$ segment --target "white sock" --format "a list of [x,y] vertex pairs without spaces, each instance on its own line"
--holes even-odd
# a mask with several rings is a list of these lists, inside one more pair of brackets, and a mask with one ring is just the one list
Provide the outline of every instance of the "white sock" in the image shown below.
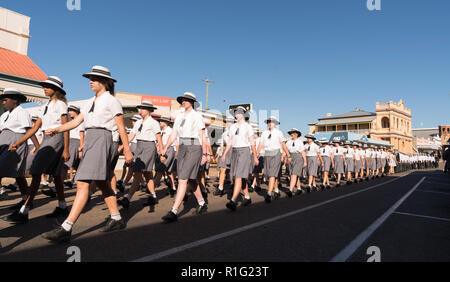
[[276,189],[274,192],[278,194],[280,193],[279,189]]
[[59,201],[58,204],[59,204],[59,208],[64,209],[68,208],[67,207],[67,205],[65,201]]
[[249,195],[245,195],[245,197],[244,198],[248,200],[250,199],[250,196]]
[[179,211],[175,208],[173,208],[171,210],[173,214],[174,212],[175,216],[178,212]]
[[127,198],[130,202],[132,197],[130,194],[129,194],[128,194],[124,197]]
[[152,193],[152,197],[156,199],[157,198],[156,193]]
[[204,199],[202,199],[198,201],[198,204],[201,206],[203,206],[205,203]]
[[271,196],[271,192],[267,192],[267,195],[270,196]]
[[67,221],[69,220],[65,220],[63,224],[61,225],[64,230],[67,231],[71,231],[73,224],[74,223]]
[[27,215],[28,214],[29,208],[24,205],[23,205],[20,210],[20,213],[24,215]]
[[219,186],[218,189],[222,191],[224,188],[223,186]]
[[236,200],[235,199],[231,199],[232,202],[235,203],[236,203]]
[[6,189],[2,188],[1,187],[0,194],[1,195],[2,195],[6,193]]
[[116,220],[114,221],[118,221],[122,219],[120,213],[116,214],[111,215],[111,219]]
[[316,187],[316,184],[313,184],[313,187]]
[[116,190],[114,190],[114,194],[117,195],[118,193],[118,191]]
[[177,190],[176,186],[173,186],[173,190],[176,191]]
[[254,189],[256,187],[253,185],[250,186]]

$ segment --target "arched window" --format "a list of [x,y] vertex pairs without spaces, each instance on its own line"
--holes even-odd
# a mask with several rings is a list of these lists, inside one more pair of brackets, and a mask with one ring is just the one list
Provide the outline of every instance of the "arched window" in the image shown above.
[[390,124],[389,119],[388,117],[383,117],[381,121],[382,128],[390,128]]

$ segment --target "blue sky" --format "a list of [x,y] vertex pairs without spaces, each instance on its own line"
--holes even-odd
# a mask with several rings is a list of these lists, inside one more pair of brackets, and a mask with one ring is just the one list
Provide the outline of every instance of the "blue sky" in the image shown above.
[[296,127],[306,132],[310,123],[329,113],[344,113],[357,107],[374,112],[376,102],[397,101],[402,98],[413,113],[412,127],[433,127],[449,123],[450,91],[450,0],[381,0],[382,11],[368,11],[365,0],[208,0],[161,0],[155,1],[81,0],[81,11],[68,11],[65,0],[2,0],[1,6],[31,17],[29,55],[47,74],[60,76],[64,81],[69,100],[87,99],[92,96],[88,83],[81,75],[95,65],[107,65],[118,80],[117,90],[144,94],[175,97],[186,91],[193,91],[201,101],[205,101],[205,86],[201,79],[207,76],[216,82],[210,89],[210,108],[224,111],[228,104],[252,102],[256,110],[279,110],[282,131]]

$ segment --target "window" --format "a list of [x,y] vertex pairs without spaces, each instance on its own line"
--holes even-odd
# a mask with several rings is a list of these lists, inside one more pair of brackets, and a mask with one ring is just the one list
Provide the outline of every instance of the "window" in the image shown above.
[[390,128],[390,124],[389,119],[388,117],[383,117],[381,121],[381,124],[383,129],[387,129]]

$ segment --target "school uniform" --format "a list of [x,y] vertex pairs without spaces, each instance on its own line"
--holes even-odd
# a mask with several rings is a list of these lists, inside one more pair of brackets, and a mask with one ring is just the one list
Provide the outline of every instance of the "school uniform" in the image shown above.
[[346,174],[348,172],[353,172],[355,171],[354,158],[353,158],[355,153],[353,149],[351,148],[346,148],[345,151],[346,165],[345,170]]
[[[34,160],[30,168],[29,173],[32,175],[38,175],[47,174],[56,176],[60,175],[64,162],[62,156],[64,148],[64,133],[57,133],[51,137],[43,134],[42,142],[40,146],[40,150],[35,154]],[[48,129],[52,129],[62,125],[62,115],[68,115],[68,106],[63,101],[57,100],[52,100],[47,105],[42,107],[39,117],[42,121],[42,125],[41,128],[43,133]]]
[[247,179],[249,175],[252,171],[251,162],[250,141],[250,137],[254,135],[254,132],[252,127],[249,123],[245,122],[241,124],[234,123],[229,129],[232,149],[228,154],[232,153],[231,154],[231,163],[230,174],[231,178],[242,178]]
[[377,169],[381,169],[382,167],[381,156],[381,154],[382,156],[381,151],[376,151],[376,161],[377,165],[376,167]]
[[305,151],[305,147],[302,141],[298,139],[294,141],[294,140],[290,139],[292,140],[287,141],[286,145],[290,153],[292,159],[290,164],[288,164],[290,175],[296,175],[299,177],[303,176],[304,162],[302,152]]
[[64,164],[67,169],[72,168],[76,169],[78,167],[80,159],[79,156],[80,138],[81,140],[80,132],[85,132],[84,123],[81,123],[79,126],[74,129],[71,130],[69,134],[70,135],[69,150],[70,157],[68,161]]
[[[29,171],[34,160],[34,158],[37,152],[36,152],[33,154],[31,154],[32,150],[35,148],[34,144],[31,139],[30,137],[27,141],[28,150],[28,154],[26,160],[26,166],[25,170],[28,171]],[[35,134],[35,135],[39,143],[39,138],[42,137],[43,131],[39,128]]]
[[281,166],[281,151],[282,147],[281,143],[285,142],[283,134],[279,129],[275,128],[271,132],[268,130],[264,131],[261,136],[261,140],[264,151],[264,173],[267,178],[274,177],[278,177]]
[[331,167],[331,156],[332,150],[331,146],[327,145],[320,147],[320,152],[324,165],[321,170],[323,171],[321,172],[329,172]]
[[134,172],[152,172],[155,164],[157,154],[156,143],[156,135],[161,133],[160,124],[149,115],[145,120],[141,120],[137,121],[132,131],[136,136],[137,144],[136,148],[135,157]]
[[15,178],[24,176],[26,164],[26,160],[28,155],[28,146],[25,144],[21,145],[15,152],[8,151],[9,147],[14,144],[23,137],[28,129],[32,127],[31,117],[27,111],[20,106],[18,106],[10,112],[8,111],[2,114],[0,118],[0,178],[6,177]]
[[219,158],[217,167],[219,168],[217,169],[223,168],[230,169],[231,163],[231,154],[227,154],[225,161],[226,162],[222,162],[222,157],[227,145],[229,134],[229,128],[225,130],[222,135],[222,145],[221,143]]
[[384,151],[382,151],[380,155],[381,161],[381,166],[383,169],[386,165],[386,161],[387,153]]
[[[252,160],[253,168],[252,173],[255,174],[257,173],[258,174],[262,173],[264,165],[264,151],[265,150],[261,149],[258,159],[259,162],[257,166],[254,163],[253,156],[253,152],[251,152],[252,156]],[[256,150],[258,148],[260,143],[261,143],[261,138],[259,137],[255,139],[255,146]]]
[[113,158],[113,132],[118,130],[114,118],[118,115],[123,115],[122,107],[118,99],[113,96],[107,91],[95,99],[95,97],[91,98],[81,110],[84,117],[84,124],[86,132],[85,142],[83,150],[83,157],[80,163],[75,177],[75,181],[86,181],[90,180],[103,181],[109,180],[112,171],[111,162]]
[[365,168],[370,170],[372,169],[371,165],[372,151],[371,149],[367,149],[364,151],[365,155],[365,161],[366,165]]
[[372,171],[376,171],[377,169],[378,164],[377,155],[377,151],[373,150],[372,151]]
[[344,158],[345,148],[344,148],[340,146],[332,149],[333,150],[334,160],[334,172],[337,173],[344,173],[345,169],[344,164]]
[[175,120],[173,129],[176,131],[179,138],[179,151],[177,155],[177,175],[180,180],[185,180],[187,179],[196,180],[200,168],[203,152],[200,137],[200,131],[206,128],[201,114],[192,109],[187,115],[183,112],[178,115]]
[[354,168],[354,172],[361,172],[359,171],[363,168],[362,161],[362,153],[360,149],[357,149],[353,152],[355,152],[356,163],[356,167]]
[[[161,172],[170,172],[174,164],[175,156],[176,156],[175,147],[176,145],[174,141],[171,146],[167,149],[166,156],[167,156],[166,161],[162,163],[160,160],[160,158],[156,158],[156,171]],[[165,146],[173,130],[169,125],[166,129],[162,130],[161,131],[161,135],[162,139],[163,147]]]
[[318,154],[320,150],[320,148],[317,144],[313,143],[309,144],[307,143],[305,146],[305,150],[306,154],[307,162],[308,169],[307,170],[308,176],[312,176],[316,177],[318,172],[318,164],[319,160],[318,159]]

